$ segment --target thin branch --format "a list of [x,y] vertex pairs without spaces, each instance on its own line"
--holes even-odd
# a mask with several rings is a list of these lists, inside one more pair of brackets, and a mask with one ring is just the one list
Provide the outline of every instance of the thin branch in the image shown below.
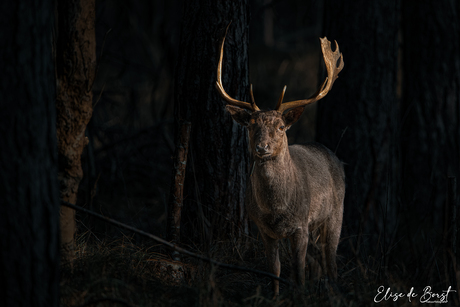
[[335,149],[334,154],[336,154],[340,144],[348,128],[348,126],[346,126],[344,130],[343,130],[340,138],[337,144]]
[[254,269],[223,263],[199,254],[194,253],[178,246],[163,239],[159,237],[115,220],[92,211],[61,200],[61,205],[69,207],[73,209],[78,210],[100,219],[104,221],[133,232],[142,235],[151,239],[166,246],[167,247],[185,255],[210,263],[216,266],[233,270],[255,273],[256,274],[272,278],[280,281],[286,284],[291,284],[290,282],[273,274],[266,272]]
[[92,299],[86,302],[82,305],[80,305],[80,307],[84,307],[92,305],[95,305],[104,302],[110,302],[123,305],[129,307],[136,306],[127,301],[119,298],[111,297],[102,297],[100,298]]
[[93,108],[93,110],[98,103],[99,101],[100,100],[105,88],[106,84],[107,83],[104,83],[101,90],[95,103],[94,103]]
[[[99,60],[96,65],[93,82],[88,90],[88,91],[92,90],[95,82],[96,82],[96,78],[98,74],[99,69],[99,65],[101,61]],[[111,28],[105,33],[104,38],[102,44],[100,55],[100,59],[102,57],[103,51],[105,44],[107,36],[112,30],[112,28]],[[102,90],[101,93],[102,95]],[[100,98],[99,96],[99,98],[98,101]],[[105,87],[105,84],[104,85]]]

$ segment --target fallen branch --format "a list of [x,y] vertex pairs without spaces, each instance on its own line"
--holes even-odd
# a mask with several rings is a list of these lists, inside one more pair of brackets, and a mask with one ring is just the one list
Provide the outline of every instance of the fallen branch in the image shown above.
[[203,261],[208,262],[216,266],[233,270],[249,272],[275,279],[286,284],[291,284],[290,282],[273,274],[266,272],[254,269],[233,265],[220,262],[215,260],[193,252],[187,250],[165,240],[159,237],[123,223],[79,206],[63,201],[61,201],[61,205],[77,210],[81,211],[104,221],[115,225],[133,232],[144,236],[154,240],[160,243],[173,250],[188,256],[199,259]]

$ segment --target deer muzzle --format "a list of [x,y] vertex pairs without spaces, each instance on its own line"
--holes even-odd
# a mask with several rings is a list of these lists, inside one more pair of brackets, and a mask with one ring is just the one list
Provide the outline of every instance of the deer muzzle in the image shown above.
[[257,144],[255,150],[256,151],[256,155],[260,157],[265,157],[269,155],[271,155],[272,152],[271,152],[268,144]]

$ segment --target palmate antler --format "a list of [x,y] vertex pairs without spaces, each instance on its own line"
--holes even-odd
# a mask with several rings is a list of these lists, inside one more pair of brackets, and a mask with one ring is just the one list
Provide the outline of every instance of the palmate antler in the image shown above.
[[[331,49],[331,43],[325,36],[324,38],[320,38],[322,51],[327,70],[328,76],[315,94],[310,99],[299,100],[283,103],[282,103],[287,86],[284,87],[277,104],[275,108],[278,112],[282,113],[287,110],[309,104],[317,101],[325,97],[330,90],[339,73],[343,69],[344,65],[343,57],[339,50],[339,46],[335,40],[336,48],[334,52]],[[255,103],[251,84],[250,89],[251,103],[237,100],[229,96],[225,91],[223,87],[221,75],[224,44],[228,26],[226,32],[222,40],[220,52],[220,56],[217,71],[217,77],[216,86],[222,98],[226,100],[228,104],[252,111],[260,111],[260,110]]]
[[282,114],[286,110],[306,105],[317,101],[325,97],[332,87],[333,83],[338,77],[338,75],[344,66],[343,56],[340,52],[339,47],[335,40],[336,50],[333,52],[331,49],[331,44],[329,40],[325,37],[320,39],[323,56],[327,70],[328,75],[322,85],[318,90],[311,98],[303,100],[299,100],[283,103],[282,102],[286,88],[286,85],[284,88],[281,96],[275,109]]

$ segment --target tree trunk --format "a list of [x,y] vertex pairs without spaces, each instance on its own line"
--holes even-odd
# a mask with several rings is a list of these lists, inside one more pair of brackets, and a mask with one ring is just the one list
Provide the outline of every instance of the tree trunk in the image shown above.
[[2,1],[0,8],[1,21],[5,25],[1,35],[2,47],[0,53],[4,77],[0,85],[0,187],[0,277],[3,282],[0,288],[0,306],[58,306],[59,300],[59,227],[59,209],[55,128],[55,109],[53,104],[55,85],[53,72],[52,49],[53,5],[51,0],[29,1],[25,5],[15,1]]
[[228,93],[235,98],[248,101],[248,38],[249,8],[246,0],[234,1],[199,0],[185,3],[184,19],[182,28],[179,59],[175,80],[175,120],[177,129],[180,121],[191,121],[190,144],[184,190],[184,207],[182,211],[182,235],[195,243],[209,244],[215,237],[238,239],[248,231],[247,216],[244,207],[244,200],[248,165],[247,144],[247,134],[243,128],[234,123],[224,109],[225,103],[220,97],[215,87],[219,44],[228,23],[232,21],[227,36],[223,67],[223,83]]
[[[325,3],[325,21],[324,33],[330,40],[337,40],[344,57],[345,66],[328,97],[318,103],[317,128],[317,140],[336,152],[338,157],[345,163],[347,189],[344,210],[344,234],[375,234],[385,243],[396,226],[397,184],[396,160],[397,148],[397,98],[396,93],[398,45],[398,16],[399,8],[398,1],[329,1]],[[375,240],[372,248],[381,249]]]
[[[167,240],[176,244],[180,244],[180,236],[183,199],[183,192],[186,169],[189,144],[191,126],[191,122],[179,122],[179,128],[175,131],[179,134],[175,136],[176,142],[175,146],[174,163],[172,175],[172,179],[170,193],[170,197],[168,205],[167,220],[167,227],[166,236]],[[174,260],[180,260],[178,256],[178,252],[173,251],[172,255]]]
[[437,2],[426,0],[415,2],[403,1],[402,11],[404,52],[403,67],[402,136],[401,143],[403,175],[404,204],[411,212],[418,211],[423,219],[423,223],[429,227],[441,227],[443,207],[446,200],[447,180],[449,176],[457,177],[457,190],[459,189],[460,167],[460,23],[460,6],[457,0],[448,0]]
[[[69,1],[57,0],[57,27],[56,60],[57,82],[57,95],[56,99],[57,117],[58,154],[59,168],[58,174],[61,200],[71,203],[76,205],[78,187],[83,175],[81,164],[81,156],[84,148],[88,142],[84,132],[92,114],[92,87],[95,74],[96,59],[95,22],[95,0],[75,0]],[[61,244],[63,260],[72,260],[74,251],[74,238],[76,230],[74,210],[63,206],[61,210]]]

